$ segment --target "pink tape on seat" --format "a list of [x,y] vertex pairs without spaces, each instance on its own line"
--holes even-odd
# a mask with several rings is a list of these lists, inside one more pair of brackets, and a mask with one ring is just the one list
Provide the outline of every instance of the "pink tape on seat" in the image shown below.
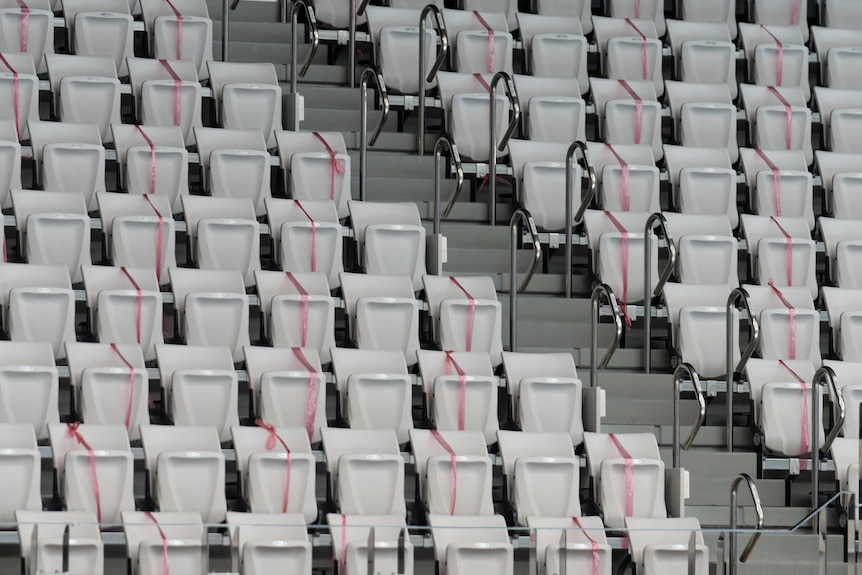
[[170,575],[168,547],[169,543],[167,537],[152,512],[146,511],[144,513],[145,517],[155,524],[162,542],[163,553],[162,564],[162,575]]
[[160,282],[162,267],[163,237],[164,217],[155,206],[151,200],[148,194],[143,194],[144,198],[153,210],[158,219],[156,250],[156,269],[157,281]]
[[634,22],[629,18],[625,18],[625,22],[632,28],[635,30],[642,40],[642,72],[644,81],[649,79],[648,54],[648,40],[646,36]]
[[19,143],[21,140],[21,128],[20,105],[20,92],[19,73],[15,70],[2,53],[0,53],[0,61],[13,74],[13,99],[15,122],[16,133]]
[[151,194],[155,194],[156,190],[156,153],[155,146],[151,138],[146,133],[140,125],[135,125],[136,130],[143,138],[149,147],[151,159],[151,174],[149,192]]
[[96,502],[97,518],[98,523],[102,524],[102,517],[100,491],[94,450],[79,431],[80,422],[67,423],[67,427],[69,436],[75,439],[78,444],[82,446],[87,450],[93,485],[94,494]]
[[800,0],[794,0],[791,11],[791,25],[796,26],[799,24],[800,12]]
[[134,367],[123,355],[119,350],[116,343],[110,343],[112,350],[126,366],[130,370],[129,383],[130,391],[128,404],[127,406],[125,418],[125,427],[127,431],[129,431],[131,419],[134,398],[135,378],[135,371]]
[[447,375],[451,375],[451,369],[454,369],[458,376],[459,384],[459,397],[457,423],[459,432],[465,429],[466,394],[466,374],[457,362],[452,355],[452,351],[446,351],[446,371]]
[[575,525],[589,542],[592,549],[592,575],[600,575],[601,572],[600,567],[600,554],[599,545],[588,533],[581,523],[578,517],[572,517],[572,520]]
[[316,269],[317,265],[316,240],[316,223],[309,213],[308,213],[299,200],[294,200],[295,205],[301,210],[310,223],[311,229],[311,237],[310,270],[313,272],[317,271]]
[[630,211],[631,190],[629,165],[627,163],[619,154],[611,144],[606,143],[605,146],[614,156],[620,166],[622,174],[623,192],[623,211]]
[[489,37],[488,44],[489,61],[488,72],[493,74],[495,70],[495,31],[481,14],[477,11],[472,11],[478,21],[488,33]]
[[776,207],[776,215],[780,217],[782,215],[781,210],[781,191],[780,170],[776,164],[770,159],[764,151],[758,148],[759,149],[755,149],[756,154],[764,161],[771,170],[773,178],[773,185],[774,199]]
[[341,537],[342,539],[340,549],[341,553],[340,562],[339,575],[346,575],[345,568],[346,559],[347,537],[347,517],[345,514],[341,514]]
[[336,174],[344,174],[346,170],[337,160],[337,154],[334,149],[330,146],[319,132],[314,131],[313,134],[317,140],[321,142],[330,158],[331,162],[330,189],[330,200],[335,200],[335,184]]
[[785,251],[786,255],[787,281],[787,286],[793,286],[793,252],[792,248],[793,244],[793,238],[779,222],[772,216],[770,216],[771,221],[776,225],[784,237],[786,247]]
[[165,0],[177,19],[177,31],[176,35],[177,51],[177,60],[182,60],[183,23],[183,16],[181,13],[170,0]]
[[641,144],[643,124],[643,100],[635,91],[626,80],[618,80],[619,83],[635,101],[636,113],[635,125],[634,128],[635,144]]
[[[779,362],[801,386],[803,399],[802,406],[801,444],[803,453],[807,453],[811,451],[809,427],[808,398],[807,384],[805,380],[782,360],[778,360]],[[817,456],[812,453],[812,457]]]
[[292,353],[309,373],[309,396],[306,407],[306,429],[310,442],[312,441],[317,409],[317,401],[319,385],[319,375],[300,349],[293,347]]
[[474,72],[473,76],[483,87],[486,91],[490,93],[491,89],[491,88],[487,81],[483,78],[481,74],[475,73]]
[[269,433],[265,446],[267,451],[271,451],[275,448],[276,443],[280,443],[287,455],[286,460],[286,479],[283,498],[282,513],[286,513],[288,508],[291,477],[292,454],[287,444],[279,434],[274,426],[266,423],[259,419],[255,419],[255,425],[264,429]]
[[22,0],[17,0],[17,3],[21,11],[22,15],[19,32],[20,36],[19,41],[20,52],[28,52],[30,21],[30,9],[26,3]]
[[434,438],[449,455],[452,469],[452,493],[450,511],[450,515],[455,515],[455,510],[457,498],[457,458],[454,450],[451,446],[442,436],[438,430],[432,428],[431,434]]
[[624,517],[633,517],[634,478],[633,471],[634,466],[634,462],[632,457],[619,440],[614,433],[609,433],[610,437],[620,455],[624,459],[626,486],[625,513]]
[[475,318],[476,300],[462,285],[455,277],[450,276],[450,281],[461,290],[468,300],[468,315],[465,338],[466,339],[465,350],[469,352],[472,351],[472,344],[474,328]]
[[164,59],[160,59],[159,62],[171,77],[174,85],[174,108],[173,112],[174,118],[174,125],[181,126],[182,120],[182,95],[183,81],[173,68],[168,61]]
[[788,301],[780,290],[776,287],[771,279],[767,282],[769,286],[787,309],[789,313],[789,324],[790,340],[789,359],[795,360],[797,355],[797,326],[796,322],[797,314],[797,309]]
[[785,137],[786,149],[788,150],[792,149],[792,106],[786,98],[773,86],[769,86],[768,89],[781,103],[784,106],[786,119],[785,124]]
[[606,210],[603,212],[621,235],[622,242],[621,249],[621,258],[623,291],[621,301],[623,318],[626,324],[627,330],[630,330],[632,322],[627,310],[628,277],[629,257],[629,234],[625,228],[611,212]]
[[294,286],[300,295],[301,305],[301,346],[305,348],[307,340],[308,325],[309,319],[309,309],[310,295],[296,278],[292,272],[285,272],[287,278]]
[[763,25],[761,23],[760,28],[768,34],[775,42],[778,52],[778,58],[776,74],[776,82],[777,86],[782,86],[784,58],[784,44],[770,31]]

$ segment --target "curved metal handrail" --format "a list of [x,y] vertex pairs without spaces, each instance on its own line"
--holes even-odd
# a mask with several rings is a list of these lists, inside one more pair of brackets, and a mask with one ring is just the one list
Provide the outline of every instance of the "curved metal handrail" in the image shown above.
[[[573,228],[576,223],[580,223],[587,207],[591,202],[596,193],[597,185],[597,180],[595,171],[588,148],[584,142],[576,141],[569,146],[566,157],[566,183],[565,198],[566,206],[565,210],[567,223],[566,234],[565,260],[567,264],[565,292],[567,298],[571,298],[573,277],[572,272],[572,250]],[[590,183],[588,193],[582,197],[581,205],[573,218],[572,206],[574,191],[574,185],[572,171],[576,152],[580,150],[584,161],[584,166],[587,172]]]
[[[730,505],[729,562],[729,575],[736,575],[738,567],[737,561],[745,563],[750,556],[759,539],[764,522],[764,516],[763,509],[757,488],[750,476],[744,473],[737,476],[731,484]],[[737,529],[738,525],[738,509],[737,505],[739,484],[745,481],[753,500],[757,517],[757,523],[753,534],[742,554],[737,559],[738,537]]]
[[[812,509],[818,509],[820,459],[820,455],[828,452],[844,423],[846,415],[846,406],[842,395],[837,385],[837,377],[833,369],[828,366],[823,366],[815,372],[812,381],[812,419],[811,430],[812,462],[811,467]],[[820,387],[825,385],[834,400],[832,401],[833,425],[829,432],[825,437],[823,446],[818,449],[819,441],[818,435],[821,425],[820,420],[821,416],[819,407],[821,399]],[[819,526],[819,516],[814,516],[814,529],[817,533]]]
[[[590,371],[591,379],[590,385],[597,388],[598,369],[606,367],[621,341],[623,330],[623,319],[615,296],[611,288],[606,284],[602,283],[595,287],[591,296],[591,360]],[[606,298],[610,306],[615,325],[615,334],[613,342],[599,363],[598,359],[598,333],[600,302],[602,295]]]
[[351,16],[349,20],[348,55],[348,85],[351,89],[355,87],[356,51],[356,27],[358,18],[363,15],[370,0],[362,0],[360,5],[357,9],[356,0],[349,0],[349,7]]
[[[489,85],[489,148],[490,152],[488,181],[489,185],[489,218],[491,227],[496,225],[496,201],[497,153],[505,150],[511,137],[517,128],[520,120],[520,108],[517,91],[513,80],[506,72],[500,71],[495,74]],[[511,107],[509,124],[499,144],[497,144],[496,113],[496,103],[497,85],[502,80]]]
[[229,12],[236,9],[240,0],[234,0],[232,4],[229,5],[229,0],[223,0],[222,9],[223,10],[222,17],[222,40],[221,44],[222,58],[223,63],[229,61],[228,55],[229,51]]
[[[510,317],[509,321],[510,335],[510,351],[517,352],[517,295],[519,290],[524,291],[531,280],[541,260],[542,251],[534,221],[529,211],[523,208],[519,208],[514,212],[510,221]],[[533,245],[534,257],[526,275],[519,288],[517,284],[517,253],[516,249],[519,238],[518,223],[524,223],[530,233]]]
[[[360,138],[360,200],[364,201],[366,197],[367,159],[367,146],[374,146],[381,132],[388,117],[390,107],[388,95],[382,75],[374,66],[364,69],[360,82],[360,121],[361,125]],[[367,121],[368,109],[367,95],[369,80],[373,80],[376,85],[382,109],[382,115],[375,128],[369,143],[368,138]]]
[[[308,4],[307,0],[295,0],[290,10],[291,30],[291,93],[296,95],[297,91],[298,78],[305,76],[318,49],[320,37],[316,19],[313,7]],[[297,73],[297,47],[298,15],[300,10],[303,10],[305,15],[311,40],[311,50],[307,55],[301,69]]]
[[[434,208],[433,231],[435,235],[439,233],[441,224],[441,218],[447,218],[461,192],[464,180],[464,173],[460,156],[456,145],[449,137],[444,135],[439,138],[435,144],[434,151],[434,164],[435,168],[434,193],[435,201]],[[441,160],[444,149],[447,149],[452,160],[455,165],[455,170],[457,182],[456,188],[450,196],[446,206],[441,213]]]
[[[688,450],[691,446],[706,417],[706,402],[700,384],[699,377],[693,366],[687,363],[681,363],[674,372],[673,379],[673,403],[674,407],[673,420],[673,447],[672,451],[674,468],[680,468],[680,449]],[[684,376],[688,376],[692,382],[698,404],[698,415],[685,442],[680,445],[680,412],[681,408],[680,403],[681,386]]]
[[651,289],[652,274],[650,252],[651,242],[644,240],[644,282],[645,306],[644,343],[644,370],[648,375],[651,371],[651,342],[653,298],[661,294],[664,286],[675,268],[678,254],[676,246],[668,229],[666,219],[662,213],[658,212],[649,216],[646,222],[644,232],[644,238],[649,238],[654,228],[658,226],[667,243],[669,255],[668,262],[660,275],[655,290]]
[[[760,335],[759,321],[754,311],[754,307],[747,291],[743,288],[736,288],[730,294],[727,302],[726,319],[726,332],[727,336],[726,355],[727,414],[726,429],[726,448],[729,453],[733,451],[732,420],[733,416],[733,383],[735,379],[735,373],[740,373],[755,351]],[[733,364],[733,318],[732,311],[740,300],[743,304],[751,327],[751,338],[748,345],[735,368]]]
[[[425,122],[425,113],[426,109],[425,96],[426,82],[432,82],[447,56],[449,47],[445,20],[441,11],[435,4],[429,4],[421,11],[419,26],[419,57],[418,68],[419,82],[418,87],[419,109],[417,142],[419,155],[424,156]],[[429,14],[433,14],[432,23],[440,39],[440,49],[430,72],[426,73],[425,45],[426,43],[425,34],[427,27],[427,18]]]

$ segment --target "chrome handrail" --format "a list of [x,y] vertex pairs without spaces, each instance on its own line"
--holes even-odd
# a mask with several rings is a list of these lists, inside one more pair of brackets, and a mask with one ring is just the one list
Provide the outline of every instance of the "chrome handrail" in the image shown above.
[[644,232],[644,239],[649,238],[655,227],[658,226],[667,243],[669,255],[668,261],[660,276],[655,289],[651,289],[652,274],[651,263],[651,242],[644,240],[644,292],[645,296],[644,353],[644,370],[647,375],[651,372],[651,342],[653,298],[659,296],[675,267],[678,254],[676,246],[668,229],[666,219],[662,213],[658,212],[649,216],[646,222]]
[[[672,459],[674,468],[680,468],[680,461],[681,449],[689,450],[706,417],[706,402],[700,384],[699,377],[693,366],[687,363],[681,363],[673,373],[673,438]],[[681,404],[680,406],[681,382],[686,375],[691,379],[698,404],[698,415],[685,442],[680,445],[680,434],[681,430],[680,421]]]
[[[424,156],[425,146],[425,113],[426,109],[425,96],[426,82],[432,82],[447,56],[449,47],[445,20],[441,11],[435,4],[429,4],[421,11],[419,26],[419,52],[418,73],[419,77],[418,92],[419,103],[417,143],[419,156]],[[441,47],[430,72],[426,73],[425,45],[426,41],[425,36],[427,25],[427,17],[429,13],[434,15],[431,21],[439,36]]]
[[[510,351],[517,352],[517,295],[519,290],[524,291],[531,280],[541,260],[542,251],[533,217],[525,208],[519,208],[514,212],[510,221],[510,314],[509,322]],[[517,253],[516,249],[519,237],[518,226],[523,221],[531,236],[533,245],[534,257],[526,275],[520,286],[517,285]]]
[[223,0],[222,10],[223,8],[222,21],[222,51],[222,62],[228,62],[229,44],[229,13],[231,10],[235,10],[240,0],[234,0],[233,4],[229,5],[230,0]]
[[357,19],[363,15],[370,0],[363,0],[357,9],[356,0],[350,0],[349,5],[350,12],[348,46],[348,87],[355,88],[356,49],[356,29]]
[[[735,478],[731,485],[730,504],[729,565],[729,575],[736,575],[738,568],[737,562],[746,562],[750,556],[761,534],[764,522],[764,516],[763,509],[756,485],[748,474],[742,473]],[[742,554],[737,558],[738,540],[738,509],[737,505],[739,484],[745,481],[753,500],[757,517],[757,523],[753,534]]]
[[[364,69],[360,82],[360,118],[361,127],[360,138],[360,200],[365,201],[366,197],[367,163],[367,146],[374,146],[381,132],[388,117],[390,107],[388,95],[382,75],[374,66]],[[373,80],[376,85],[382,109],[382,115],[376,126],[370,141],[368,141],[367,118],[368,110],[367,93],[369,80]]]
[[[596,193],[597,181],[595,170],[591,160],[590,153],[585,143],[580,141],[575,141],[569,147],[566,157],[566,190],[565,199],[566,205],[565,210],[567,226],[566,233],[565,262],[567,266],[565,292],[567,298],[571,298],[573,277],[572,270],[572,242],[574,225],[582,220],[586,208],[591,202]],[[574,191],[574,185],[572,171],[576,152],[580,150],[584,160],[584,164],[590,182],[588,194],[582,198],[581,204],[576,214],[572,216],[572,206]]]
[[[295,0],[290,10],[291,28],[291,94],[297,94],[298,82],[298,78],[305,76],[318,49],[320,36],[313,7],[308,4],[307,0]],[[297,38],[298,24],[298,16],[300,8],[304,11],[308,27],[311,40],[311,49],[306,58],[300,71],[297,73],[297,50],[298,42]]]
[[[623,321],[616,298],[611,288],[606,284],[599,284],[594,289],[591,296],[591,359],[590,372],[591,378],[590,385],[598,388],[598,369],[606,367],[619,345],[623,330]],[[598,360],[598,333],[600,302],[602,295],[606,298],[610,306],[615,325],[615,336],[611,345],[606,351],[600,364]]]
[[[727,302],[726,319],[726,374],[727,396],[726,447],[728,452],[733,452],[733,383],[735,379],[735,373],[740,373],[755,351],[760,335],[759,321],[754,311],[754,307],[747,291],[743,288],[736,288],[730,294]],[[748,345],[735,369],[733,363],[733,318],[732,311],[740,300],[747,312],[751,330],[751,338]]]
[[[440,231],[441,223],[441,218],[447,218],[461,192],[464,180],[464,173],[460,156],[456,145],[449,137],[444,135],[439,138],[435,144],[434,151],[434,164],[435,168],[434,193],[435,198],[433,220],[433,232],[436,236]],[[446,206],[441,213],[441,182],[442,178],[441,169],[442,169],[441,160],[445,147],[448,151],[452,161],[455,165],[455,170],[457,182],[456,188],[450,196]]]
[[[842,427],[846,416],[846,408],[843,397],[836,383],[837,377],[833,369],[828,366],[823,366],[816,371],[812,380],[812,398],[811,453],[812,460],[811,465],[812,510],[818,508],[820,456],[828,452]],[[828,386],[828,390],[834,399],[831,403],[833,414],[833,425],[824,440],[823,446],[819,447],[820,410],[821,400],[820,386]],[[819,532],[819,515],[814,517],[814,531]]]
[[[517,91],[513,79],[505,72],[501,71],[496,73],[490,83],[488,90],[490,99],[489,106],[489,173],[488,177],[489,189],[489,218],[491,227],[496,225],[496,201],[497,153],[505,150],[509,140],[517,128],[520,120],[520,108]],[[496,113],[496,103],[497,85],[502,79],[511,106],[510,123],[499,144],[497,144]]]

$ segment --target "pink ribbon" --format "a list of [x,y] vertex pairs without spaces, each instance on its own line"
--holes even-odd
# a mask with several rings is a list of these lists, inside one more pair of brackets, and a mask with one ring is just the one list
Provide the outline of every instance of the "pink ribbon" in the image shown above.
[[790,346],[789,353],[789,359],[795,360],[797,355],[797,327],[796,323],[797,313],[797,309],[787,300],[783,294],[774,284],[772,280],[768,280],[768,284],[784,306],[788,309],[789,315]]
[[15,125],[17,137],[20,143],[21,137],[20,99],[19,92],[20,94],[19,83],[19,74],[11,65],[2,53],[0,53],[0,61],[9,69],[13,76],[13,94],[14,104]]
[[438,430],[432,428],[431,433],[432,436],[449,455],[452,469],[452,493],[450,511],[450,515],[455,515],[455,509],[457,498],[457,458],[454,450],[451,446],[442,436]]
[[590,543],[592,550],[592,575],[600,575],[600,552],[598,543],[589,535],[580,522],[578,517],[572,517],[572,521]]
[[301,346],[306,347],[309,316],[309,309],[310,295],[296,278],[292,272],[285,272],[287,278],[294,286],[299,293],[301,301]]
[[624,518],[633,516],[634,479],[633,472],[634,462],[632,457],[629,452],[625,449],[614,433],[610,433],[609,435],[621,457],[624,459],[625,465],[626,493],[625,512]]
[[488,46],[489,61],[488,72],[493,74],[495,70],[495,31],[481,14],[477,11],[472,11],[478,21],[488,33],[489,37]]
[[800,0],[795,0],[792,6],[791,15],[791,25],[797,26],[799,22],[800,10]]
[[346,559],[347,537],[347,517],[345,514],[341,514],[341,534],[342,538],[341,545],[341,550],[340,565],[339,574],[341,575],[346,573],[345,568]]
[[622,172],[623,188],[623,211],[630,211],[630,200],[631,196],[630,185],[630,174],[629,167],[626,161],[622,158],[611,144],[605,143],[605,147],[612,153],[619,164]]
[[311,229],[311,239],[310,270],[315,273],[316,270],[316,225],[314,220],[308,212],[304,208],[299,200],[294,200],[295,205],[301,210],[310,223]]
[[457,362],[452,355],[452,351],[446,351],[446,374],[451,376],[451,369],[455,370],[458,376],[459,384],[458,424],[458,430],[461,431],[465,429],[466,392],[466,374]]
[[469,352],[470,350],[471,352],[475,318],[476,301],[473,297],[454,276],[450,276],[450,281],[461,290],[468,300],[468,314],[465,337],[466,341],[465,350]]
[[151,200],[148,194],[143,194],[144,198],[153,210],[158,218],[156,250],[156,270],[157,280],[160,284],[160,281],[162,266],[163,236],[164,217],[155,206]]
[[182,60],[182,51],[183,29],[183,17],[181,13],[170,0],[165,0],[177,19],[177,31],[176,35],[177,49],[177,60]]
[[20,25],[20,41],[19,39],[20,52],[27,52],[28,50],[30,19],[30,9],[23,0],[17,0],[17,3],[22,13],[22,17]]
[[174,125],[181,126],[182,116],[182,95],[183,81],[176,72],[167,60],[161,59],[158,61],[171,77],[174,85]]
[[779,359],[779,364],[782,365],[801,386],[803,399],[802,406],[801,444],[803,453],[807,453],[811,450],[810,441],[808,407],[808,402],[807,383],[802,377],[787,365],[784,361]]
[[623,318],[626,324],[628,330],[630,330],[632,322],[627,310],[628,275],[629,253],[629,234],[625,228],[611,212],[606,210],[603,212],[621,235],[622,242],[621,249],[621,257],[623,289],[621,302]]
[[781,210],[781,191],[780,170],[777,166],[766,154],[762,149],[755,149],[755,151],[760,158],[764,161],[771,170],[773,178],[773,189],[776,208],[776,215],[780,217],[782,215]]
[[146,511],[144,513],[145,517],[155,524],[162,542],[163,553],[162,564],[162,575],[169,575],[170,571],[169,568],[168,539],[152,512]]
[[111,343],[111,349],[127,367],[130,371],[129,381],[130,393],[125,418],[125,427],[127,431],[129,430],[133,405],[135,381],[135,370],[133,366],[123,355],[119,350],[116,343]]
[[630,18],[625,18],[625,22],[632,28],[635,30],[642,40],[642,66],[643,80],[649,80],[648,61],[648,40],[646,36]]
[[641,142],[643,122],[643,101],[626,80],[618,80],[619,84],[623,87],[634,100],[636,108],[636,119],[634,128],[635,138],[635,144],[640,144]]
[[156,153],[155,146],[153,142],[140,125],[135,125],[136,130],[143,138],[149,147],[151,159],[151,173],[149,193],[154,195],[156,191]]
[[473,76],[483,87],[486,91],[490,93],[491,89],[491,88],[487,81],[483,78],[481,74],[475,73],[474,72]]
[[792,106],[780,93],[775,87],[769,85],[768,89],[781,103],[784,106],[786,119],[785,128],[786,149],[790,150],[792,147]]
[[793,243],[793,238],[777,220],[772,216],[770,216],[771,221],[776,225],[785,238],[785,243],[786,247],[785,251],[786,255],[787,279],[787,285],[792,287],[793,273],[793,253],[792,249]]
[[314,368],[305,356],[300,348],[293,347],[292,352],[297,359],[309,373],[309,395],[306,407],[306,430],[311,442],[314,431],[315,418],[317,409],[317,401],[319,382],[319,374]]
[[784,56],[784,47],[782,42],[771,32],[767,28],[761,24],[760,27],[764,31],[774,40],[778,51],[778,58],[776,74],[776,85],[781,87],[782,83]]
[[337,160],[337,154],[331,146],[326,141],[319,132],[314,131],[313,134],[317,140],[321,142],[330,158],[331,162],[330,187],[330,200],[335,200],[335,184],[336,174],[345,174],[345,168]]
[[286,513],[288,508],[291,474],[292,456],[291,451],[287,444],[277,432],[275,426],[266,423],[259,419],[255,419],[255,425],[264,429],[269,433],[265,446],[267,451],[271,451],[275,448],[276,443],[280,443],[287,455],[286,460],[287,464],[286,477],[283,500],[282,513]]
[[80,422],[67,423],[69,436],[74,438],[78,444],[83,446],[87,450],[92,478],[97,511],[97,520],[101,525],[102,519],[100,492],[94,450],[78,430]]
[[136,340],[139,345],[141,344],[141,338],[142,306],[143,294],[139,285],[129,272],[125,266],[121,266],[121,271],[132,284],[136,291],[137,296],[136,307]]

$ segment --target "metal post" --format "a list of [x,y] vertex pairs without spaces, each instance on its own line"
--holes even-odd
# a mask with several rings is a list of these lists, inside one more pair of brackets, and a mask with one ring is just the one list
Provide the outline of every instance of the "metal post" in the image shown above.
[[[500,71],[495,74],[489,86],[489,154],[490,152],[488,177],[489,189],[489,222],[491,226],[496,226],[496,197],[497,157],[498,151],[504,151],[512,135],[517,128],[520,117],[520,107],[515,86],[510,76],[505,72]],[[497,144],[496,103],[497,85],[500,80],[503,80],[512,111],[509,125],[499,144]]]
[[534,252],[534,257],[526,276],[520,287],[522,291],[526,289],[541,259],[541,245],[538,238],[538,234],[532,217],[526,209],[521,208],[516,210],[510,221],[510,311],[509,323],[510,351],[517,352],[517,296],[518,292],[517,277],[517,247],[519,238],[518,227],[519,222],[523,222],[531,235]]
[[[741,372],[747,362],[752,356],[759,340],[759,322],[754,312],[754,307],[747,292],[744,288],[736,288],[729,294],[726,312],[726,387],[727,397],[726,420],[726,452],[733,452],[733,385],[736,372]],[[733,332],[733,311],[738,301],[742,302],[751,327],[751,338],[747,347],[743,353],[739,362],[734,371],[733,356],[733,347],[735,343],[732,336]]]
[[[573,229],[576,222],[580,222],[583,217],[584,212],[596,193],[597,179],[588,148],[584,142],[574,141],[568,149],[566,159],[566,219],[567,223],[566,232],[565,263],[566,261],[565,288],[566,297],[571,299],[573,278],[572,273],[572,251]],[[590,183],[590,187],[587,196],[581,199],[581,204],[576,215],[572,215],[573,192],[574,185],[572,171],[574,165],[575,153],[580,150],[584,159],[584,163]]]
[[[737,575],[738,567],[738,562],[746,562],[754,548],[760,536],[764,520],[763,509],[756,486],[750,476],[744,473],[737,476],[732,483],[730,498],[730,520],[728,575]],[[741,556],[737,557],[738,549],[738,487],[744,480],[751,494],[754,503],[757,520],[755,531]]]
[[[606,284],[598,284],[593,291],[591,298],[591,342],[590,381],[591,387],[598,387],[598,369],[606,367],[618,346],[622,336],[623,322],[616,298],[611,288]],[[598,329],[600,314],[600,303],[603,296],[608,300],[615,326],[615,336],[611,346],[607,349],[600,363],[598,359]]]
[[228,46],[229,42],[229,31],[228,33],[229,24],[230,0],[223,0],[222,38],[222,62],[228,62],[228,56],[229,50]]
[[[363,71],[360,81],[360,183],[360,200],[365,201],[367,194],[367,148],[375,144],[383,128],[389,113],[389,100],[382,75],[375,67],[368,67]],[[375,81],[381,103],[382,115],[369,142],[368,138],[367,120],[368,110],[367,93],[369,80]]]
[[[426,109],[425,94],[426,82],[432,82],[448,53],[448,40],[445,22],[441,10],[434,4],[429,4],[421,11],[419,27],[418,95],[419,103],[418,122],[417,149],[419,156],[424,156],[425,148],[425,127],[426,119],[425,115]],[[433,14],[432,22],[435,27],[440,38],[441,47],[431,71],[426,76],[426,60],[425,56],[426,44],[427,16]]]
[[[823,366],[816,371],[812,380],[811,390],[812,396],[811,400],[812,414],[811,437],[810,441],[811,449],[811,484],[812,510],[816,510],[819,505],[819,488],[820,454],[828,451],[842,428],[846,417],[846,406],[837,384],[837,376],[829,366]],[[819,444],[819,439],[821,423],[821,410],[822,400],[820,387],[825,385],[834,400],[830,402],[833,407],[833,422],[832,427],[826,436],[822,448]],[[821,526],[820,515],[818,512],[813,518],[813,531],[818,534]]]
[[[451,210],[460,193],[464,180],[464,173],[459,153],[457,147],[451,139],[447,136],[441,136],[435,144],[434,152],[435,158],[434,164],[435,168],[433,219],[433,231],[434,235],[440,234],[441,222],[441,218],[448,217]],[[448,149],[455,167],[457,182],[456,189],[450,197],[445,208],[441,213],[441,182],[443,176],[441,172],[443,167],[441,161],[444,149]]]
[[349,24],[349,37],[348,41],[349,47],[348,62],[348,86],[355,89],[356,46],[356,23],[357,17],[356,0],[349,0],[350,15]]
[[[693,366],[687,363],[681,363],[675,371],[673,378],[673,441],[672,456],[673,468],[677,469],[681,467],[680,449],[688,450],[693,442],[706,417],[706,401],[701,390],[698,376]],[[681,429],[680,424],[680,416],[681,408],[680,403],[681,385],[684,375],[691,378],[699,408],[697,418],[685,442],[680,444]]]

